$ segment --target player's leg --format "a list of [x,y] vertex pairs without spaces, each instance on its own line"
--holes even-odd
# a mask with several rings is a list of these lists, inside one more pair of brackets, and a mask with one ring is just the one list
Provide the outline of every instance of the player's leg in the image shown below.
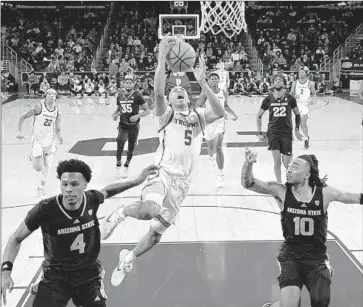
[[52,273],[51,271],[46,271],[41,277],[39,283],[32,286],[31,293],[35,296],[33,302],[33,307],[50,307],[48,306],[57,307],[66,307],[71,297],[72,289],[69,284],[64,281],[64,278]]
[[223,145],[224,131],[216,129],[215,141],[216,163],[217,163],[219,180],[218,186],[221,187],[225,186],[225,179],[223,169],[224,171],[224,154],[222,148]]
[[284,165],[285,169],[287,169],[292,159],[292,149],[293,137],[291,136],[284,136],[282,137],[281,138],[281,150],[280,150],[282,157],[282,161]]
[[102,241],[110,237],[117,225],[124,221],[126,217],[130,217],[135,218],[141,220],[150,220],[158,215],[160,211],[162,205],[167,192],[167,190],[160,176],[160,170],[157,175],[149,176],[143,188],[141,199],[125,207],[121,206],[117,208],[107,217],[103,221],[100,226],[101,231],[101,235]]
[[44,151],[42,145],[38,143],[34,143],[32,147],[31,157],[32,165],[35,171],[40,172],[43,170],[44,166],[44,157],[43,159]]
[[[305,111],[301,117],[301,128],[303,133],[305,137],[304,143],[304,147],[307,149],[309,148],[309,144],[310,136],[309,138],[308,120],[308,111]],[[308,108],[307,106],[306,109]]]
[[281,147],[281,137],[272,133],[269,131],[267,132],[268,146],[268,150],[271,151],[272,156],[274,161],[274,171],[276,179],[278,182],[282,182],[281,179],[281,151],[280,153]]
[[283,255],[284,251],[279,251],[279,259],[278,264],[280,272],[278,279],[280,290],[281,300],[273,304],[269,303],[265,304],[264,307],[300,307],[301,303],[301,291],[303,284],[302,278],[299,273],[298,267],[298,263],[292,259],[288,259],[287,255]]
[[56,150],[56,146],[54,142],[52,145],[46,148],[44,148],[44,153],[43,160],[44,166],[41,172],[41,184],[38,188],[38,193],[44,195],[45,195],[45,186],[48,180],[49,175],[53,160]]
[[124,165],[124,167],[122,177],[125,178],[128,176],[128,168],[130,163],[133,156],[134,150],[137,144],[140,126],[138,125],[136,125],[128,134],[128,144],[127,159]]
[[214,134],[214,130],[215,128],[213,124],[215,123],[211,123],[206,126],[205,131],[204,137],[205,137],[207,144],[208,147],[207,148],[209,156],[209,159],[213,166],[213,169],[217,170],[215,155],[215,149]]
[[106,296],[103,280],[104,280],[105,272],[102,266],[98,260],[96,262],[88,266],[81,271],[76,273],[77,279],[73,280],[75,290],[74,292],[73,301],[76,306],[89,307],[106,307],[107,294]]
[[317,261],[315,260],[311,260],[306,262],[306,270],[304,276],[304,280],[306,287],[309,291],[311,303],[311,307],[328,307],[330,302],[331,292],[331,282],[333,271],[330,265],[328,260]]
[[118,286],[122,281],[127,273],[130,272],[136,259],[148,251],[159,242],[163,234],[171,225],[174,221],[187,194],[189,187],[189,182],[190,181],[178,178],[172,178],[167,175],[165,187],[167,185],[168,190],[163,201],[159,214],[154,217],[151,222],[151,226],[147,234],[143,236],[135,248],[130,253],[126,250],[121,251],[119,258],[119,263],[117,267],[113,272],[111,282],[114,286]]
[[121,178],[121,168],[122,164],[121,163],[122,155],[124,148],[124,146],[128,138],[128,131],[119,127],[118,130],[118,135],[116,139],[117,144],[116,157],[116,178],[119,179]]

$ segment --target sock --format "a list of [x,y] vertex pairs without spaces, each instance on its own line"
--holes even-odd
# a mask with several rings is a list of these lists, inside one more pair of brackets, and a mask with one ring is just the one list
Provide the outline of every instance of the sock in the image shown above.
[[125,168],[128,168],[129,166],[130,161],[126,161],[126,163],[124,165]]
[[134,251],[132,251],[128,253],[125,258],[125,264],[128,265],[133,264],[134,262],[137,258],[133,252]]

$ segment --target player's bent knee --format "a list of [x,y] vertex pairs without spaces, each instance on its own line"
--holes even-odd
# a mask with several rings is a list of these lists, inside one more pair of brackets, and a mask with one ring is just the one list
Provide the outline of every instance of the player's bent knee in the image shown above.
[[301,298],[301,289],[299,286],[291,285],[292,286],[287,286],[282,288],[281,291],[281,307],[299,307]]
[[159,241],[163,233],[172,225],[169,222],[164,219],[161,215],[157,215],[156,217],[151,220],[151,227],[154,231],[156,233],[160,235]]
[[150,220],[157,216],[159,214],[161,207],[158,203],[158,202],[151,200],[144,200],[141,205],[139,213],[139,219],[142,220]]

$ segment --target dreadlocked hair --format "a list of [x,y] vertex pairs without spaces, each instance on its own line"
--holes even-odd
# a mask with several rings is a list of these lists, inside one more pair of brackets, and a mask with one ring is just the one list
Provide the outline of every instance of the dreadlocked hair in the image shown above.
[[58,165],[56,170],[58,179],[61,179],[62,174],[67,172],[72,173],[81,173],[85,179],[87,183],[89,183],[92,177],[92,172],[88,164],[87,164],[83,161],[76,159],[68,159],[70,160],[66,160],[60,161]]
[[318,160],[315,155],[311,154],[313,155],[302,155],[297,157],[306,161],[310,164],[310,169],[309,186],[314,187],[314,186],[323,187],[327,186],[326,182],[327,180],[327,175],[326,175],[322,178],[319,177],[319,171],[318,164],[319,164]]

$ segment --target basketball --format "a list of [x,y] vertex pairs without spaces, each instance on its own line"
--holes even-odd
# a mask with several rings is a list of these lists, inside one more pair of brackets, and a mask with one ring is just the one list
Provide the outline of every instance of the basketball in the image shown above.
[[195,51],[191,45],[187,43],[182,41],[179,41],[171,47],[169,52],[167,55],[166,59],[168,64],[170,68],[173,72],[184,72],[188,70],[192,67],[193,67],[195,63],[196,57]]

